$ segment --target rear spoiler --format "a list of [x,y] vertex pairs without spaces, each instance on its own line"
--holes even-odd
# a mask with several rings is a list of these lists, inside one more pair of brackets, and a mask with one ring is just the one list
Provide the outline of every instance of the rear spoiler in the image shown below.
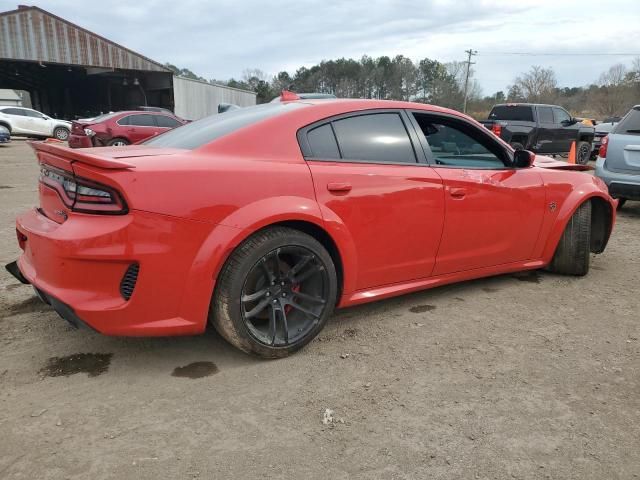
[[82,149],[73,149],[60,144],[63,142],[53,141],[29,141],[30,146],[37,152],[44,152],[52,155],[61,157],[71,161],[76,161],[85,164],[105,169],[130,169],[135,168],[135,165],[122,161],[99,156],[89,153],[82,152]]

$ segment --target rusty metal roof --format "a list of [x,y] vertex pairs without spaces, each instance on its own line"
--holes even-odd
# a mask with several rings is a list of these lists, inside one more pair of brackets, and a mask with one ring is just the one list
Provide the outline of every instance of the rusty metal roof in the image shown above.
[[65,64],[93,67],[166,72],[171,71],[161,64],[128,49],[35,6],[21,6],[16,10],[0,13],[0,59]]

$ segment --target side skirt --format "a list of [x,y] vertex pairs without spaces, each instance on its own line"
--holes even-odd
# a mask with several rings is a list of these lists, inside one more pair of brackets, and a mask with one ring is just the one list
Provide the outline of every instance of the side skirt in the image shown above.
[[539,269],[545,267],[546,263],[541,260],[527,260],[527,261],[511,263],[471,270],[451,273],[443,275],[394,284],[375,287],[370,289],[357,291],[342,297],[338,307],[346,307],[375,301],[453,283],[509,273],[514,272]]

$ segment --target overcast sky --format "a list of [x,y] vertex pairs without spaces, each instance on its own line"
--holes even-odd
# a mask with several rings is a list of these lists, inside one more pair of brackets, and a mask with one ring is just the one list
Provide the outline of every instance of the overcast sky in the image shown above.
[[[625,53],[640,54],[640,0],[578,1],[557,0],[419,1],[330,0],[312,1],[217,0],[213,2],[198,0],[118,0],[101,2],[70,0],[30,0],[33,4],[162,63],[167,62],[190,69],[206,78],[227,79],[231,77],[240,78],[246,68],[258,68],[270,74],[283,70],[293,73],[299,66],[311,66],[325,59],[402,54],[416,60],[428,57],[444,62],[465,59],[465,49],[477,49],[475,73],[486,95],[506,88],[516,75],[535,65],[554,68],[561,86],[579,86],[594,82],[610,65],[620,62],[630,65],[634,57],[615,55],[592,55]],[[0,0],[0,11],[15,9],[17,1]],[[511,52],[554,55],[506,55]]]

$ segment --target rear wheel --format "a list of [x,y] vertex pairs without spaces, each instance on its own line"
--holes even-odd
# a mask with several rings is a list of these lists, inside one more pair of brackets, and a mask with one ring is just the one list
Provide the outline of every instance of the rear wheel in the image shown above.
[[618,211],[622,209],[627,200],[626,198],[618,198],[618,202],[617,209]]
[[286,356],[301,348],[309,342],[321,331],[334,308],[337,296],[337,278],[334,264],[326,249],[312,237],[296,230],[280,227],[272,227],[257,233],[241,244],[231,255],[222,270],[210,310],[210,321],[221,335],[234,346],[248,353],[265,358],[277,358]]
[[56,127],[53,132],[53,136],[58,140],[63,141],[67,141],[70,133],[68,129],[64,127]]
[[588,201],[581,205],[574,213],[566,226],[558,245],[548,270],[558,273],[570,275],[583,276],[589,272],[590,254],[591,218],[591,203]]
[[513,141],[515,142],[511,142],[510,144],[514,150],[523,150],[524,148],[523,144],[518,141]]
[[587,164],[589,160],[591,155],[592,147],[591,143],[583,141],[579,141],[577,145],[576,150],[576,163],[580,164],[585,165]]
[[120,138],[113,138],[115,139],[111,139],[107,144],[109,146],[124,146],[129,145],[130,141],[129,143],[126,139]]

